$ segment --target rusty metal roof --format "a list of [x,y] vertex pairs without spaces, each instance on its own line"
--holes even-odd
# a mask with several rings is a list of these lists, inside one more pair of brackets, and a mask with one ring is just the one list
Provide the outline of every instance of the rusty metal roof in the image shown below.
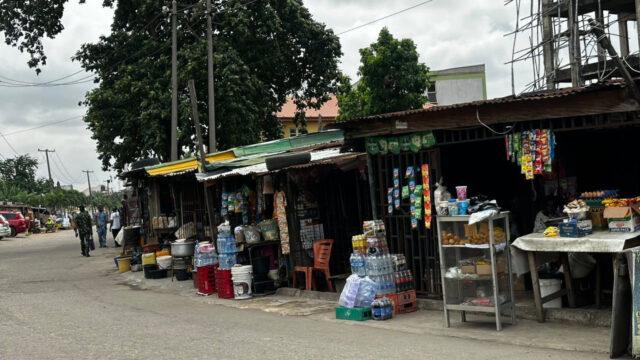
[[571,87],[554,90],[548,90],[526,93],[515,96],[508,96],[457,104],[438,106],[434,106],[426,108],[387,113],[356,118],[329,126],[331,128],[339,128],[344,129],[353,124],[373,120],[388,119],[392,118],[397,119],[409,115],[433,113],[455,109],[459,109],[471,107],[477,107],[489,105],[536,101],[540,100],[566,97],[578,94],[592,92],[607,89],[621,88],[625,87],[625,83],[620,80],[610,80],[610,81],[582,87]]

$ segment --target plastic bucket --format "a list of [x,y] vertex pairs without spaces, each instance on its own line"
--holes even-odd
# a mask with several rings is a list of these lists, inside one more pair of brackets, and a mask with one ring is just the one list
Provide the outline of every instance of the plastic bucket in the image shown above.
[[[561,279],[539,279],[540,284],[541,298],[561,290]],[[543,305],[544,308],[562,308],[562,301],[561,297],[555,299],[544,304]]]
[[156,254],[154,253],[144,253],[146,254],[142,254],[142,265],[155,265],[156,263]]
[[131,267],[131,258],[129,257],[121,257],[117,259],[118,266],[118,270],[121,274],[122,273],[130,271]]
[[233,284],[234,294],[234,299],[248,299],[252,297],[252,265],[247,265],[245,266],[234,266],[231,270]]
[[156,257],[156,261],[160,269],[170,269],[172,264],[173,257],[169,255],[170,256],[164,256]]

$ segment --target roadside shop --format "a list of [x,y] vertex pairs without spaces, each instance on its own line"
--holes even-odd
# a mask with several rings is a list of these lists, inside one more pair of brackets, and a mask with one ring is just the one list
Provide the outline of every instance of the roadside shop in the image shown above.
[[[236,264],[253,264],[254,279],[257,273],[271,273],[280,285],[292,284],[296,286],[304,281],[304,288],[335,291],[333,285],[344,279],[349,270],[349,255],[351,251],[351,236],[356,233],[363,219],[369,216],[368,195],[365,167],[365,154],[356,152],[341,152],[342,141],[338,140],[314,144],[287,151],[264,153],[209,165],[207,174],[198,174],[198,179],[211,188],[215,188],[214,207],[220,210],[220,218],[227,221],[231,234],[233,246],[225,253],[227,247],[218,235],[218,250],[220,254],[220,267],[230,269]],[[268,265],[260,265],[264,257],[268,258]]]
[[[499,209],[510,211],[508,224],[499,226],[508,234],[507,241],[511,242],[534,231],[537,219],[542,219],[542,232],[549,225],[556,225],[560,231],[581,231],[582,222],[553,220],[557,217],[568,217],[563,208],[578,198],[590,204],[590,211],[583,216],[592,222],[588,231],[599,228],[608,232],[611,221],[629,224],[627,230],[638,230],[633,222],[637,217],[634,198],[640,194],[640,163],[635,160],[634,143],[640,133],[639,104],[629,100],[624,84],[614,83],[567,89],[389,114],[357,119],[341,124],[348,145],[368,151],[373,176],[372,197],[375,208],[374,218],[384,219],[390,251],[404,254],[415,278],[418,295],[440,297],[450,288],[441,284],[452,274],[447,272],[453,267],[461,271],[464,265],[473,265],[477,271],[479,263],[450,266],[438,254],[438,234],[450,246],[474,245],[472,237],[486,232],[464,228],[448,237],[429,227],[424,216],[430,209],[434,219],[445,216],[452,208],[457,213],[462,208],[458,188],[465,188],[466,209],[485,200],[496,200]],[[604,306],[615,302],[616,284],[612,257],[594,248],[572,249],[571,252],[580,252],[587,256],[561,256],[565,261],[552,261],[541,274],[536,267],[547,261],[538,261],[532,275],[544,274],[565,283],[565,289],[554,295],[572,293],[563,306],[597,305]],[[423,218],[415,229],[415,202],[402,191],[411,181],[401,177],[398,187],[396,175],[425,164],[429,166],[432,208],[423,207]],[[530,272],[531,263],[516,256],[509,262],[517,273]],[[434,145],[426,149],[410,146],[429,132],[434,137]],[[568,269],[586,270],[580,276],[564,277],[557,269],[562,265]],[[620,198],[623,206],[609,206],[620,210],[607,209],[605,198]],[[515,288],[531,290],[531,281],[519,281]],[[546,238],[547,243],[560,242],[562,238]],[[635,245],[628,243],[620,246],[620,252]],[[536,303],[540,305],[542,296],[538,293]]]

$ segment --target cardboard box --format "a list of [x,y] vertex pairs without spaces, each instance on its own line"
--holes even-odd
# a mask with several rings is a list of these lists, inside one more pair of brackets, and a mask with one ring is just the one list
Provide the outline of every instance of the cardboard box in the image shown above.
[[492,273],[491,265],[489,264],[477,264],[476,267],[476,274],[479,275],[491,275]]
[[593,228],[591,220],[581,220],[576,222],[564,222],[559,224],[560,236],[563,237],[570,237],[574,238],[579,237],[583,237],[589,235],[593,233]]
[[476,267],[473,265],[463,265],[460,267],[462,274],[476,274]]
[[608,227],[611,232],[632,232],[640,230],[640,203],[625,207],[609,207],[605,208],[603,215],[608,222]]

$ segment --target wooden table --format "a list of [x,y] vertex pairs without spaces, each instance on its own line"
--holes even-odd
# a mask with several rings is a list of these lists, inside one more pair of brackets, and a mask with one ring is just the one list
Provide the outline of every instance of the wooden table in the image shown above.
[[[606,231],[596,231],[591,235],[579,238],[546,237],[541,233],[534,233],[523,236],[514,241],[512,246],[526,252],[531,274],[537,317],[539,322],[545,322],[543,304],[567,294],[570,307],[575,307],[575,295],[572,283],[571,271],[568,259],[568,252],[606,253],[613,254],[620,254],[629,249],[640,246],[640,232],[630,233],[614,233]],[[542,298],[537,270],[538,265],[536,257],[536,252],[555,252],[560,253],[560,258],[562,262],[566,288]],[[616,257],[614,259],[614,268],[617,264]]]

